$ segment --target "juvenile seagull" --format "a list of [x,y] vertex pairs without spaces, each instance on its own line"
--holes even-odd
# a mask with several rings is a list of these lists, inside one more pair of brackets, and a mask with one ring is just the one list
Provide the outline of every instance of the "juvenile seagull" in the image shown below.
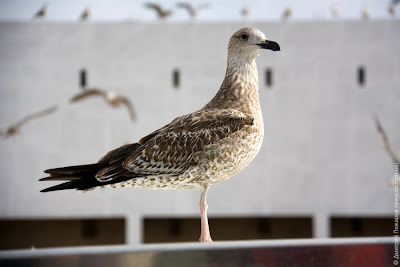
[[200,190],[201,235],[199,241],[204,242],[212,242],[208,225],[206,196],[208,188],[212,185],[228,179],[238,173],[248,165],[258,152],[261,146],[264,132],[262,116],[258,93],[258,75],[255,59],[265,48],[274,51],[281,50],[277,42],[268,41],[262,32],[253,28],[242,28],[231,36],[229,43],[226,75],[219,90],[212,100],[198,111],[177,118],[165,126],[144,137],[137,143],[125,145],[109,152],[97,162],[93,164],[60,168],[45,170],[51,176],[40,180],[69,180],[71,181],[41,190],[44,192],[67,189],[88,190],[100,187],[137,187],[151,189],[181,189]]
[[21,132],[21,127],[25,124],[35,119],[52,114],[53,113],[57,110],[57,106],[53,106],[44,110],[39,111],[26,116],[12,125],[10,126],[5,130],[0,130],[0,136],[7,138],[11,136],[14,136]]
[[93,89],[88,89],[80,93],[79,93],[72,97],[70,101],[73,103],[92,96],[102,96],[106,102],[112,106],[113,107],[119,107],[124,104],[127,108],[129,112],[130,116],[132,120],[133,121],[137,119],[133,106],[128,98],[124,96],[116,94],[115,92],[109,91],[105,91],[100,89],[92,88]]
[[164,19],[172,14],[172,10],[167,10],[162,8],[160,5],[152,3],[147,3],[146,2],[145,7],[155,10],[159,18],[160,19]]

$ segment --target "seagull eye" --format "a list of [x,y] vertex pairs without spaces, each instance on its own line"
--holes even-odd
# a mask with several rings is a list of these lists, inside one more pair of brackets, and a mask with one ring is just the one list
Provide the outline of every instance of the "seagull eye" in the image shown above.
[[246,34],[242,34],[241,37],[242,40],[247,40],[248,39],[248,35]]

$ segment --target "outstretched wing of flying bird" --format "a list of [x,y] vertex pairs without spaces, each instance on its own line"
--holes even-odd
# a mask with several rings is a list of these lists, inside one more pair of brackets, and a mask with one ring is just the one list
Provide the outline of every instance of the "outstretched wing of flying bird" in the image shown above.
[[131,102],[127,97],[123,96],[118,96],[118,100],[121,104],[125,105],[128,110],[129,113],[132,120],[133,121],[137,119],[136,113]]
[[383,127],[378,118],[377,117],[375,118],[377,130],[382,139],[384,145],[387,152],[388,152],[394,163],[399,163],[400,165],[400,159],[394,150],[394,149],[390,143],[387,135],[386,132]]
[[76,102],[89,97],[94,96],[100,96],[105,97],[106,96],[106,92],[104,90],[96,89],[90,89],[86,90],[73,96],[70,101],[72,102]]
[[13,124],[6,129],[8,130],[0,130],[0,136],[5,136],[6,138],[15,135],[19,132],[21,127],[25,124],[35,119],[37,119],[51,114],[57,111],[58,107],[56,106],[52,106],[52,107],[30,114]]

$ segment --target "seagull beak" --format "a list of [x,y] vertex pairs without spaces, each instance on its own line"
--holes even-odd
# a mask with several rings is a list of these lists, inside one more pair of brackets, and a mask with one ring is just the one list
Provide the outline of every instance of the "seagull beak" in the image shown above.
[[279,44],[273,41],[266,40],[265,42],[258,44],[262,49],[268,49],[274,51],[280,51],[280,47]]

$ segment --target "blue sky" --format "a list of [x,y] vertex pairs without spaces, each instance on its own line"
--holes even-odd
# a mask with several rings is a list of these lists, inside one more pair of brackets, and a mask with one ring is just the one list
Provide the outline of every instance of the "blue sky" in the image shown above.
[[[280,20],[284,11],[288,6],[293,10],[290,20],[309,20],[316,19],[320,20],[343,19],[360,19],[362,9],[366,8],[368,9],[372,19],[393,18],[397,19],[400,18],[400,5],[396,6],[397,14],[393,17],[388,12],[388,7],[392,0],[282,0],[278,1],[274,0],[213,0],[197,0],[193,1],[186,1],[196,5],[207,3],[210,7],[201,11],[196,19],[198,21],[234,21],[243,19],[240,13],[241,8],[247,7],[249,11],[248,20]],[[183,0],[149,0],[145,1],[139,0],[114,0],[112,1],[100,0],[0,0],[0,20],[7,20],[30,21],[35,13],[44,3],[48,4],[47,14],[43,21],[76,21],[83,10],[87,7],[91,9],[90,21],[124,21],[128,20],[133,21],[151,21],[158,20],[154,12],[144,7],[145,2],[150,2],[157,3],[168,9],[173,9],[175,13],[167,20],[181,22],[188,21],[190,18],[185,10],[176,8],[176,3]],[[339,11],[339,16],[334,18],[331,12],[333,6],[337,7]]]

